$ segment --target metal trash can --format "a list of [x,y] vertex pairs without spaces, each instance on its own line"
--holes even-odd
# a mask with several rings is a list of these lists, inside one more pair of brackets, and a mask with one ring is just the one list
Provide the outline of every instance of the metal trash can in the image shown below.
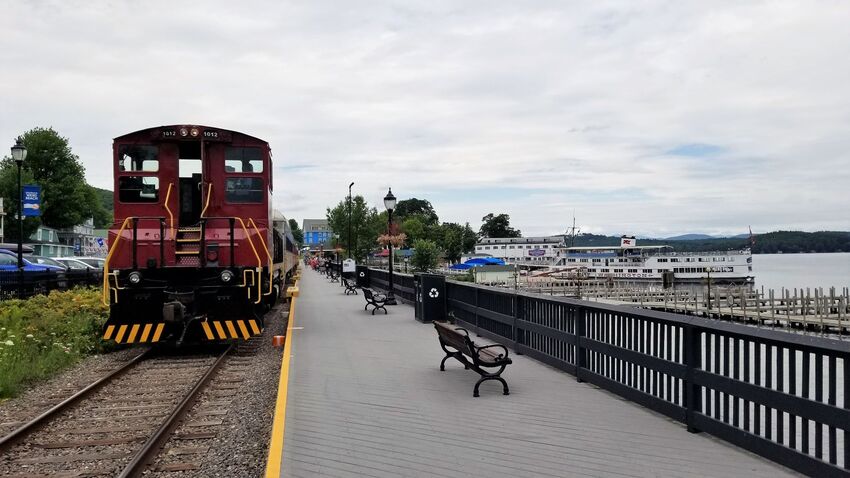
[[362,265],[356,265],[356,285],[359,287],[370,287],[370,272],[368,266]]
[[417,321],[424,322],[430,322],[436,320],[441,321],[446,320],[446,289],[445,276],[437,274],[417,274],[418,282],[416,282],[416,304],[417,308],[415,316]]

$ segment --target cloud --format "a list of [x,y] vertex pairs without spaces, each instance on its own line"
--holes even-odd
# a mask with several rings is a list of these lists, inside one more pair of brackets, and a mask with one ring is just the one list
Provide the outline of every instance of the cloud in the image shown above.
[[6,26],[0,33],[0,63],[11,66],[0,77],[0,138],[11,138],[34,126],[52,126],[69,138],[93,185],[111,188],[111,137],[160,124],[200,123],[241,131],[268,140],[274,151],[276,205],[292,218],[317,217],[347,194],[348,182],[378,208],[389,185],[398,197],[430,198],[443,220],[479,225],[485,213],[508,212],[514,225],[530,235],[562,232],[574,214],[587,231],[657,236],[687,232],[730,233],[777,229],[849,229],[846,184],[850,184],[850,63],[841,60],[850,57],[850,5],[838,2],[595,2],[423,1],[393,2],[206,2],[203,8],[171,2],[5,2],[0,7]]

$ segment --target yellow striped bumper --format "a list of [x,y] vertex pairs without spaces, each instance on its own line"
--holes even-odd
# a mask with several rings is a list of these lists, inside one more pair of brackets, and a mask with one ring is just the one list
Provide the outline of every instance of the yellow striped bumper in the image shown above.
[[219,321],[213,320],[201,322],[204,334],[207,340],[218,340],[241,339],[245,340],[249,339],[253,336],[259,335],[263,332],[256,320],[235,320]]
[[160,341],[166,323],[161,323],[133,324],[111,325],[107,326],[103,336],[103,340],[113,340],[117,343],[124,343],[128,344],[137,343],[152,343]]

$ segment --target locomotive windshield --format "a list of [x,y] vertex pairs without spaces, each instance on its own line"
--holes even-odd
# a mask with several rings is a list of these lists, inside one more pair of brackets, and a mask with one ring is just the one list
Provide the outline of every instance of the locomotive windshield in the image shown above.
[[231,172],[242,173],[263,173],[263,167],[262,154],[260,148],[254,147],[227,147],[225,153],[225,171],[229,173]]

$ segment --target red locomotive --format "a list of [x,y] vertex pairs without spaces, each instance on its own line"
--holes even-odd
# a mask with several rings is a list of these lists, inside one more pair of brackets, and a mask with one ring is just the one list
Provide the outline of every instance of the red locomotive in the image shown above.
[[104,339],[124,343],[245,340],[263,331],[263,313],[276,301],[297,265],[298,251],[284,216],[272,209],[272,160],[270,148],[266,141],[235,131],[196,125],[175,125],[150,128],[118,137],[114,141],[114,223],[109,233],[109,251],[104,272],[104,302],[110,306],[110,317],[104,328]]

